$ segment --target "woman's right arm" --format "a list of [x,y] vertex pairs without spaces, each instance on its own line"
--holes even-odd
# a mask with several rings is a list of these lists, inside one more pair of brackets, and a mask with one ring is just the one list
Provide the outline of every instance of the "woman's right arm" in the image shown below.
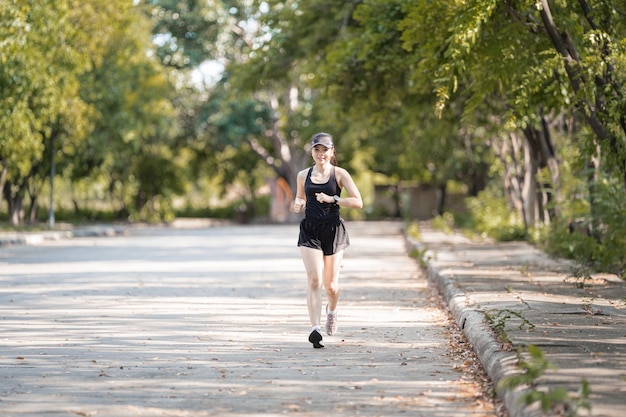
[[306,203],[306,198],[304,188],[305,179],[306,175],[306,170],[298,172],[297,181],[297,187],[296,196],[293,205],[293,212],[297,213],[301,212],[304,207]]

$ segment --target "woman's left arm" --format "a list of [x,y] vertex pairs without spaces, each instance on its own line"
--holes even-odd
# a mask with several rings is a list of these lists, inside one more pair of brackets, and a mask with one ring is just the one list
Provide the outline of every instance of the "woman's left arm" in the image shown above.
[[342,168],[336,167],[336,174],[339,186],[345,189],[348,197],[341,197],[337,203],[339,205],[342,207],[351,208],[356,208],[361,209],[363,205],[362,199],[359,190],[348,171]]

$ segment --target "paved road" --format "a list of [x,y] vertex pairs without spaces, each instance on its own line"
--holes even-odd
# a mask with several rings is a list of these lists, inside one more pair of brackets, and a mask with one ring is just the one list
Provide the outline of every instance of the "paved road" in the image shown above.
[[439,299],[407,252],[398,223],[348,223],[353,243],[346,254],[341,277],[340,334],[325,338],[326,349],[313,349],[307,340],[309,329],[305,303],[305,276],[296,243],[297,226],[228,226],[190,230],[172,229],[132,229],[126,236],[67,239],[0,248],[0,416],[261,416],[282,415],[305,416],[496,416],[492,404],[482,398],[479,384],[471,378],[476,366],[455,337],[447,313],[441,310]]

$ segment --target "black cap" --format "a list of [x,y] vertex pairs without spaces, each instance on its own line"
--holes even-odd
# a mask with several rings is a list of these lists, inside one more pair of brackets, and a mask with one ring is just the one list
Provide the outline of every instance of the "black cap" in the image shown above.
[[332,138],[332,136],[328,134],[324,133],[321,133],[317,134],[312,138],[311,147],[315,147],[317,145],[321,145],[327,148],[333,148],[334,146]]

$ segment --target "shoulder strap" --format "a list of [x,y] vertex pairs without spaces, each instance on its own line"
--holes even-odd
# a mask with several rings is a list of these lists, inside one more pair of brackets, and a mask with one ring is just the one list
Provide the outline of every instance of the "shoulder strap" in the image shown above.
[[335,185],[336,193],[339,194],[341,193],[341,188],[337,180],[335,172],[335,167],[333,164],[331,174],[331,178],[333,181]]

